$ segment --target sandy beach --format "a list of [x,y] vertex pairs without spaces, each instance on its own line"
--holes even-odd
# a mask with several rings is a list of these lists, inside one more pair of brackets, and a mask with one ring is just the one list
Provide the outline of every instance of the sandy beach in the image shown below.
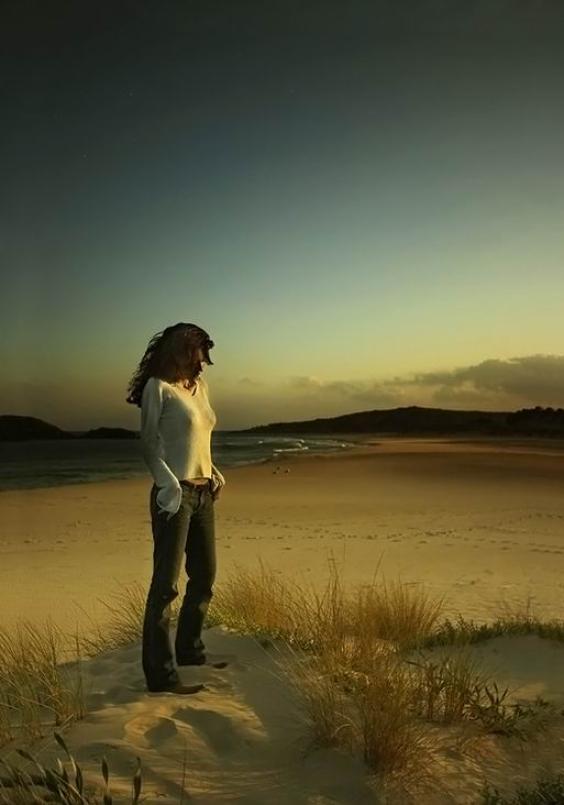
[[[396,578],[445,598],[445,614],[483,622],[530,603],[533,614],[542,619],[561,618],[564,582],[564,446],[548,442],[375,439],[343,454],[289,456],[278,462],[226,470],[227,486],[216,504],[218,565],[217,586],[235,565],[257,569],[259,559],[285,576],[324,588],[332,556],[338,561],[345,584]],[[104,752],[126,791],[135,755],[142,755],[151,802],[177,802],[184,747],[188,746],[188,787],[195,802],[292,803],[375,802],[374,793],[366,781],[361,763],[326,749],[303,761],[300,752],[301,719],[292,693],[275,675],[272,659],[250,639],[218,627],[206,631],[209,650],[231,657],[229,669],[183,668],[186,680],[206,679],[209,690],[196,696],[158,699],[144,693],[138,645],[90,661],[88,673],[91,684],[88,718],[70,728],[69,741],[88,767],[99,770],[99,758]],[[4,627],[24,618],[39,623],[47,615],[67,630],[86,625],[85,613],[101,622],[107,614],[102,601],[130,582],[150,583],[152,541],[147,507],[151,480],[147,479],[0,493],[3,526],[0,544],[0,603]],[[490,641],[490,650],[505,669],[505,679],[516,681],[531,695],[539,692],[564,703],[564,647],[531,636]],[[466,760],[466,784],[460,783],[461,758],[445,760],[445,780],[459,786],[457,797],[439,792],[430,802],[476,802],[478,759]],[[531,771],[516,759],[501,761],[494,752],[491,777],[500,784],[513,761],[516,774]]]
[[[537,615],[548,618],[561,616],[564,581],[564,448],[550,443],[501,443],[387,439],[340,454],[291,456],[277,462],[226,470],[227,485],[216,505],[217,585],[234,564],[257,568],[259,557],[279,572],[315,585],[325,583],[331,554],[341,563],[346,581],[370,582],[379,565],[379,576],[424,585],[430,592],[446,596],[450,611],[478,621],[488,620],[504,600],[513,606],[531,599]],[[83,609],[97,618],[106,611],[98,602],[133,581],[149,584],[153,547],[148,509],[151,479],[119,481],[0,493],[3,526],[0,541],[0,604],[4,626],[22,617],[35,621],[51,614],[65,629],[84,622]]]

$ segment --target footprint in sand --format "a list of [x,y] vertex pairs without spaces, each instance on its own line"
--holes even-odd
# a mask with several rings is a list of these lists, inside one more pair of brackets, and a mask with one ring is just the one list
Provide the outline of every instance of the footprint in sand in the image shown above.
[[236,750],[241,747],[242,741],[230,718],[212,710],[200,709],[186,709],[182,708],[174,713],[173,717],[191,726],[195,731],[210,747],[213,751],[219,755]]
[[174,738],[179,733],[176,724],[171,719],[164,717],[159,717],[155,725],[146,730],[144,737],[148,744],[154,748],[159,748],[164,741]]
[[160,749],[163,742],[176,737],[178,733],[178,728],[173,718],[161,716],[156,716],[150,713],[147,713],[130,719],[124,726],[124,731],[126,740],[133,745],[138,744],[143,744],[155,749]]

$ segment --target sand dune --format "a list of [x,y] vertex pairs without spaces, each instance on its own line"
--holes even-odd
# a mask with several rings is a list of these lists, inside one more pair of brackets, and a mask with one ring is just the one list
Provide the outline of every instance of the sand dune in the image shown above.
[[[446,805],[478,803],[484,779],[504,790],[509,780],[515,783],[534,780],[542,769],[563,770],[564,727],[559,726],[524,746],[515,738],[500,738],[457,726],[437,729],[431,759],[435,783],[421,789],[389,784],[384,789],[359,760],[338,749],[308,749],[307,727],[296,690],[289,683],[280,661],[285,655],[280,641],[267,650],[251,637],[238,635],[221,626],[205,630],[205,639],[212,655],[230,658],[230,665],[221,671],[205,666],[179,669],[184,682],[203,682],[204,689],[191,696],[146,693],[140,666],[140,644],[106,653],[83,664],[88,715],[65,732],[65,739],[84,773],[87,785],[101,785],[101,757],[108,758],[112,793],[127,802],[138,756],[142,760],[144,801],[174,805],[179,803],[184,779],[184,801],[205,804],[231,802],[258,805],[266,802],[281,805],[321,803],[422,803]],[[540,695],[557,704],[564,705],[564,646],[532,636],[496,638],[472,649],[502,686],[511,685],[518,693],[512,700],[524,703]],[[45,743],[39,759],[51,766],[62,751],[52,742]]]
[[[124,797],[129,794],[137,756],[141,757],[143,773],[143,792],[148,802],[179,803],[185,762],[185,801],[201,803],[233,802],[257,805],[261,803],[355,802],[370,803],[375,799],[362,763],[339,752],[316,752],[304,758],[307,743],[304,719],[295,692],[281,673],[278,650],[265,650],[253,637],[236,635],[223,627],[215,627],[204,632],[210,654],[230,658],[229,667],[219,670],[206,666],[179,669],[183,682],[203,682],[205,689],[191,696],[146,693],[140,662],[141,645],[112,651],[84,663],[86,697],[89,714],[65,732],[65,739],[89,782],[101,784],[100,761],[106,755],[110,768],[112,793]],[[40,754],[43,764],[53,764],[62,751],[51,742]]]

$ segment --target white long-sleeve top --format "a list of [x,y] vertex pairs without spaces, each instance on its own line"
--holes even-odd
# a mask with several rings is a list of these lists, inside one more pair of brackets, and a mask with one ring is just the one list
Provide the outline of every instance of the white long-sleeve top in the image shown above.
[[169,517],[176,513],[180,507],[182,492],[180,481],[199,478],[211,478],[213,491],[225,484],[225,478],[211,460],[211,434],[216,422],[216,416],[209,402],[207,384],[200,376],[196,382],[195,388],[189,390],[184,387],[153,376],[146,381],[141,400],[141,424],[140,435],[143,457],[158,489],[156,500],[159,510],[170,512]]

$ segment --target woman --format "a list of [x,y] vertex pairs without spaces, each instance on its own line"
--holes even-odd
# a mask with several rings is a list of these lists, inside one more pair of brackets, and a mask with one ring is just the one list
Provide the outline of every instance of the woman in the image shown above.
[[[154,480],[150,495],[150,509],[153,539],[153,573],[146,604],[143,628],[142,661],[148,691],[194,693],[204,685],[182,685],[175,665],[199,665],[206,662],[205,647],[201,637],[201,631],[211,597],[216,570],[214,505],[225,483],[224,477],[211,461],[211,433],[217,420],[209,402],[207,385],[201,376],[203,363],[213,365],[208,352],[215,345],[205,331],[196,325],[180,322],[153,336],[128,387],[127,402],[141,407],[141,441],[143,458]],[[188,578],[186,591],[179,614],[175,642],[175,663],[169,634],[170,604],[179,595],[177,584],[183,560]],[[216,667],[223,667],[228,663],[215,663]]]

